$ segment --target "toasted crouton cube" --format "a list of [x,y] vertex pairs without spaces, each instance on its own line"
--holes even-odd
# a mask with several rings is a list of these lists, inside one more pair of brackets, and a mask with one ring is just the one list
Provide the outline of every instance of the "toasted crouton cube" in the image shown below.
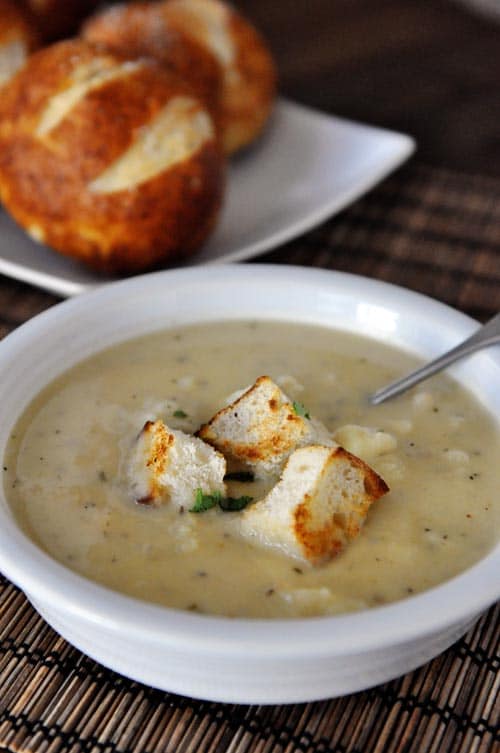
[[261,478],[279,475],[286,460],[296,448],[314,443],[320,443],[327,446],[336,446],[327,429],[318,420],[308,417],[305,411],[297,410],[298,403],[293,403],[274,381],[269,376],[260,376],[254,384],[229,405],[221,410],[196,433],[199,437],[212,445],[230,459],[253,469],[256,475]]
[[222,455],[204,442],[181,431],[171,429],[160,420],[146,422],[133,447],[129,470],[129,476],[133,497],[140,504],[157,506],[167,501],[179,507],[191,507],[195,499],[196,490],[201,489],[205,494],[217,492],[225,493],[224,477],[226,470],[226,462]]
[[334,448],[316,445],[298,449],[289,457],[281,479],[265,498],[245,510],[241,523],[241,533],[246,537],[262,545],[277,548],[289,556],[305,560],[315,565],[322,563],[339,554],[350,540],[357,536],[372,503],[388,491],[387,485],[374,471],[361,460],[340,447]]

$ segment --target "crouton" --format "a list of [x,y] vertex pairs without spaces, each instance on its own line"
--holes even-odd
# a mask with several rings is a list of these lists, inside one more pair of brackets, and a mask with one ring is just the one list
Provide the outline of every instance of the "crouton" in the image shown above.
[[314,565],[320,564],[339,554],[351,539],[357,536],[372,503],[388,491],[386,483],[368,466],[361,460],[340,447],[334,448],[316,445],[298,449],[290,455],[280,480],[265,498],[245,510],[241,520],[240,531],[243,536],[261,545],[276,548],[289,556],[307,561]]
[[216,492],[225,493],[224,477],[226,470],[226,462],[222,455],[204,442],[181,431],[171,429],[160,420],[146,422],[133,447],[128,472],[133,498],[140,504],[157,506],[169,502],[179,507],[191,508],[198,488],[206,494]]
[[318,420],[309,417],[306,411],[298,403],[293,403],[274,381],[269,376],[260,376],[256,382],[231,404],[221,410],[197,432],[197,436],[212,445],[229,459],[253,470],[257,477],[264,479],[279,475],[289,455],[298,447],[318,443],[328,446],[336,446],[327,429]]

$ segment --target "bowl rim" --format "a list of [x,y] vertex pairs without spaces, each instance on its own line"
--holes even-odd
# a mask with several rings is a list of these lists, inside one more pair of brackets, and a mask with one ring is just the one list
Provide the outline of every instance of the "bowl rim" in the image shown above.
[[[440,629],[479,614],[500,596],[500,584],[497,576],[500,563],[500,544],[481,559],[463,572],[428,590],[393,603],[356,612],[329,616],[285,619],[233,618],[197,614],[144,602],[102,586],[70,570],[46,554],[23,533],[9,511],[1,484],[0,501],[4,499],[4,510],[0,504],[0,569],[32,599],[117,634],[121,633],[159,643],[168,642],[186,650],[210,650],[216,653],[278,656],[296,654],[307,657],[365,651],[395,644],[434,633]],[[43,333],[60,329],[72,314],[97,307],[111,298],[122,299],[145,286],[175,285],[198,279],[215,282],[235,280],[253,282],[274,279],[276,284],[321,284],[336,292],[336,286],[364,291],[390,305],[423,307],[424,317],[447,323],[463,338],[478,326],[473,319],[431,298],[392,284],[341,272],[288,265],[253,264],[249,265],[219,265],[162,271],[112,283],[63,302],[28,321],[0,342],[0,368],[12,365],[11,357]],[[500,352],[491,356],[496,369],[500,369]]]

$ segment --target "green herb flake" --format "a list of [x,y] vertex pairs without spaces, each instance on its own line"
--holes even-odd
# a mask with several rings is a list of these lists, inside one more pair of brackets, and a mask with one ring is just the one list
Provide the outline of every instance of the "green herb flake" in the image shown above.
[[225,512],[239,511],[245,508],[253,499],[252,497],[244,496],[238,498],[228,497],[223,497],[220,492],[215,492],[211,494],[205,494],[201,488],[196,489],[195,503],[189,512],[196,513],[200,513],[205,512],[217,506]]
[[188,414],[183,411],[182,409],[177,409],[173,414],[174,417],[176,418],[183,419],[188,418]]
[[253,497],[247,496],[242,496],[238,498],[228,497],[219,499],[219,505],[221,509],[225,512],[230,512],[243,510],[249,503],[253,501]]
[[201,513],[209,510],[215,507],[219,504],[222,497],[221,492],[215,492],[212,494],[205,494],[201,488],[196,489],[195,504],[189,511],[193,513]]
[[294,413],[298,416],[305,417],[306,419],[310,419],[310,415],[306,409],[303,404],[297,401],[294,401],[292,406],[293,408]]
[[249,483],[254,482],[255,478],[254,473],[250,471],[236,471],[227,473],[224,477],[224,481],[235,481],[245,483]]

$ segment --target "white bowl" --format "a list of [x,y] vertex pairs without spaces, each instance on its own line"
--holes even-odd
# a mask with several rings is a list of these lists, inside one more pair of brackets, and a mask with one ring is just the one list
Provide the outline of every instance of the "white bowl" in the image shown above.
[[[0,570],[23,590],[39,612],[68,641],[103,664],[130,677],[156,687],[199,698],[240,703],[272,703],[309,701],[357,691],[400,675],[426,662],[457,640],[500,594],[500,546],[464,573],[424,593],[387,606],[341,616],[288,620],[227,619],[189,613],[147,604],[109,590],[73,573],[46,555],[20,531],[1,490],[0,495]],[[254,265],[183,269],[153,274],[110,285],[54,307],[18,329],[0,344],[0,398],[3,408],[0,429],[0,455],[4,455],[7,438],[22,411],[44,386],[77,362],[110,345],[154,330],[200,321],[249,318],[274,319],[320,324],[368,335],[429,358],[454,345],[478,327],[473,320],[435,301],[390,285],[340,273],[287,266]],[[494,417],[500,415],[500,355],[497,348],[473,356],[453,370],[454,375],[468,386]]]

